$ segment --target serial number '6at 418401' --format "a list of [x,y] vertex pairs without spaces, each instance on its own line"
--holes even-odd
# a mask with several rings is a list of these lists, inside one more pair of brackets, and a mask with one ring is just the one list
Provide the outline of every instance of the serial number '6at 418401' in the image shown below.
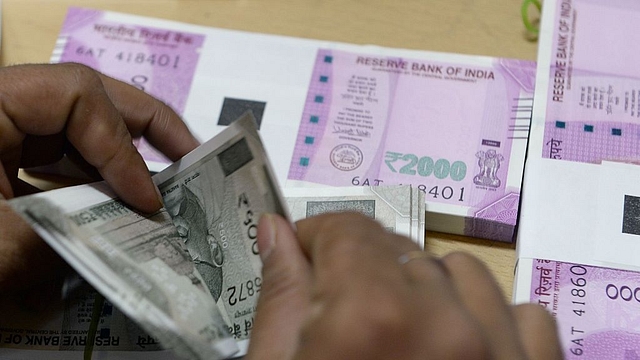
[[[125,63],[145,65],[160,67],[168,67],[177,69],[180,63],[180,54],[172,55],[164,53],[150,53],[138,51],[134,52],[130,51],[118,51],[111,57],[116,60]],[[109,49],[103,48],[97,48],[82,46],[78,46],[74,52],[78,55],[100,59],[109,53]]]

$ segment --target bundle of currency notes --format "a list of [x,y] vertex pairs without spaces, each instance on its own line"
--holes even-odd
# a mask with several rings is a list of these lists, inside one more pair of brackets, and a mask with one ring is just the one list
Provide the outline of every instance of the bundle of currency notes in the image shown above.
[[[238,352],[240,346],[246,348],[261,283],[261,265],[257,244],[257,223],[261,213],[268,212],[287,216],[284,203],[255,127],[255,119],[249,113],[232,124],[223,132],[153,178],[164,198],[165,207],[154,214],[140,214],[118,200],[105,183],[67,188],[12,200],[9,204],[27,220],[51,247],[55,250],[91,285],[154,339],[180,357],[192,359],[226,358]],[[97,350],[120,349],[120,339],[131,335],[127,332],[109,342],[103,341],[103,333],[111,340],[111,327],[107,325],[99,328],[100,336],[93,340]],[[27,345],[29,330],[14,325],[8,332],[5,324],[1,331],[3,336],[18,339],[2,346],[17,348]],[[83,332],[81,339],[65,337],[68,333],[55,340],[58,350],[73,350],[90,341]],[[65,330],[77,328],[79,324],[66,324]]]
[[362,213],[380,222],[388,231],[409,237],[421,247],[424,248],[425,233],[424,194],[420,190],[406,185],[402,186],[348,187],[292,188],[284,188],[283,193],[288,204],[290,216],[294,221],[320,214],[330,212],[354,211]]
[[635,46],[640,8],[635,0],[545,0],[541,25],[535,103],[524,181],[524,190],[517,244],[518,260],[514,297],[515,302],[533,302],[544,306],[556,317],[562,346],[566,359],[639,359],[640,354],[640,190],[640,77],[637,70],[640,55]]
[[[324,185],[339,186],[413,185],[425,194],[427,215],[431,230],[511,242],[514,237],[533,92],[535,63],[526,61],[356,45],[225,30],[90,9],[70,8],[52,56],[52,62],[76,62],[85,64],[146,91],[163,100],[184,117],[189,126],[201,140],[209,139],[244,111],[251,110],[256,117],[279,182],[287,187]],[[169,161],[141,140],[137,144],[151,170],[160,171]],[[72,169],[60,167],[56,170],[71,173]]]
[[[282,198],[274,175],[255,127],[255,119],[249,112],[221,133],[154,177],[164,199],[165,208],[154,214],[141,214],[119,201],[105,183],[77,186],[15,199],[9,202],[34,228],[82,277],[73,276],[65,287],[67,294],[61,303],[44,319],[0,300],[0,306],[10,315],[0,317],[0,357],[8,359],[23,359],[37,356],[49,359],[79,358],[88,345],[103,359],[144,359],[151,350],[158,359],[213,359],[245,354],[247,348],[261,286],[261,264],[256,240],[258,218],[264,212],[277,213],[293,221],[325,212],[358,211],[377,220],[390,231],[410,237],[423,247],[425,230],[423,193],[411,186],[304,189],[289,189],[286,202]],[[99,306],[96,290],[107,298],[107,305]],[[89,333],[90,323],[100,323],[94,336]]]

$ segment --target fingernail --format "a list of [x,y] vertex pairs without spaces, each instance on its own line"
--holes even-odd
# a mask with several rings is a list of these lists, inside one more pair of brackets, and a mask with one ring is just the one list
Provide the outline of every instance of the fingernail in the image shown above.
[[276,236],[276,228],[275,217],[271,214],[266,213],[262,215],[259,221],[260,228],[258,234],[258,242],[259,254],[262,261],[265,262],[271,253],[275,246]]

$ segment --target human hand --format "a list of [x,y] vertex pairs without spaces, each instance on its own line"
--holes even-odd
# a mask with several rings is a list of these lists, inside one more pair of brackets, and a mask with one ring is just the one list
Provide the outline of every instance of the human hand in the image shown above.
[[488,270],[478,259],[463,253],[453,253],[440,259],[429,256],[407,238],[386,232],[379,224],[359,214],[329,214],[298,221],[296,233],[284,219],[270,214],[262,218],[258,230],[258,243],[263,261],[263,281],[247,359],[509,359],[562,359],[554,319],[542,307],[532,304],[509,306]]
[[[197,146],[198,142],[173,110],[144,92],[78,64],[61,64],[57,65],[25,65],[0,68],[0,196],[8,199],[21,194],[22,185],[17,176],[19,167],[39,166],[58,161],[63,155],[67,140],[87,162],[94,167],[124,201],[144,212],[154,212],[162,206],[162,201],[142,158],[133,145],[132,137],[144,136],[148,141],[171,159],[176,160]],[[0,200],[0,294],[29,287],[44,280],[42,273],[63,266],[62,262],[9,207],[5,201]]]

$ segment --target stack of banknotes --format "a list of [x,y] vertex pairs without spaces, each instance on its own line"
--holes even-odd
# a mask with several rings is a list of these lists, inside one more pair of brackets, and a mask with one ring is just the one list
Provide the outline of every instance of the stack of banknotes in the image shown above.
[[[513,241],[519,201],[528,128],[531,116],[535,69],[534,62],[357,45],[225,30],[83,8],[70,8],[52,56],[52,62],[80,62],[129,83],[165,101],[182,115],[194,133],[202,140],[207,140],[247,109],[254,113],[279,182],[288,187],[327,185],[343,187],[410,184],[425,193],[427,218],[431,230],[479,237],[509,242]],[[137,144],[151,170],[159,171],[169,163],[144,141]],[[68,174],[73,170],[58,168]]]
[[535,103],[524,181],[524,190],[517,244],[518,260],[514,297],[516,302],[534,302],[546,307],[556,318],[566,359],[640,359],[640,144],[640,54],[636,46],[639,38],[640,3],[634,0],[545,0],[541,25]]
[[295,221],[323,213],[331,212],[354,211],[362,213],[380,222],[388,231],[409,237],[422,248],[424,248],[425,233],[424,198],[424,193],[414,187],[404,185],[400,186],[348,187],[330,187],[314,188],[312,192],[306,188],[283,188],[283,194],[288,205],[290,217]]
[[[140,214],[117,199],[105,182],[67,188],[12,200],[9,204],[84,278],[72,277],[65,288],[65,294],[44,318],[18,307],[5,299],[0,301],[3,312],[0,322],[0,356],[4,359],[59,359],[80,358],[87,346],[91,346],[101,359],[146,359],[150,354],[159,359],[213,359],[242,355],[246,352],[261,284],[261,264],[256,240],[258,219],[264,212],[277,213],[293,221],[325,212],[357,211],[376,219],[388,230],[410,237],[423,247],[424,240],[424,194],[411,186],[328,188],[315,189],[312,197],[307,189],[291,189],[284,200],[256,129],[254,117],[248,112],[224,131],[154,177],[164,199],[165,208],[153,215]],[[93,315],[96,298],[95,288],[108,300],[107,305]],[[99,323],[94,338],[88,333],[91,322]]]

